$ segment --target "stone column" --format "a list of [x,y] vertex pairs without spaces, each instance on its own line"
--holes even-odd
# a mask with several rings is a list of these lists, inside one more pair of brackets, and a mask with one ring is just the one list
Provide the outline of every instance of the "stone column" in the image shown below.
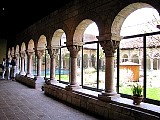
[[28,63],[27,66],[27,72],[26,76],[29,77],[34,78],[33,74],[32,73],[32,58],[34,51],[32,50],[27,50]]
[[19,71],[19,53],[15,53],[16,61],[16,72],[18,75]]
[[77,83],[76,76],[77,78],[77,57],[78,53],[80,50],[81,46],[77,45],[71,45],[67,47],[70,52],[70,56],[71,62],[70,61],[71,65],[70,64],[71,68],[70,70],[71,70],[70,74],[71,72],[70,79],[70,83],[66,88],[67,90],[71,90],[81,88]]
[[44,50],[36,50],[37,60],[37,77],[41,77],[41,58],[44,52]]
[[20,53],[21,57],[21,68],[20,75],[26,75],[24,68],[24,64],[26,64],[24,62],[25,58],[25,54],[27,54],[23,51]]
[[114,54],[119,44],[119,41],[107,40],[105,41],[100,41],[100,45],[102,46],[103,51],[105,54],[105,88],[104,92],[101,93],[103,94],[99,94],[99,98],[102,100],[107,101],[111,101],[112,99],[113,98],[121,96],[117,94],[115,90],[114,92],[113,80],[114,82]]
[[52,47],[49,49],[48,50],[50,57],[50,79],[51,81],[49,82],[56,83],[57,83],[57,80],[55,78],[55,74],[56,70],[55,72],[56,64],[56,58],[58,54],[58,50],[60,49],[56,48],[52,48]]

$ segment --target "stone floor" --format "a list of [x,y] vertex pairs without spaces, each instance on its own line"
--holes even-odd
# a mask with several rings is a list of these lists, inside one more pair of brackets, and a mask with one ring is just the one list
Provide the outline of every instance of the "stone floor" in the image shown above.
[[40,89],[33,89],[19,83],[15,81],[7,80],[0,80],[0,120],[100,120],[100,118],[91,115],[74,108],[70,107],[70,106],[58,101],[46,96]]

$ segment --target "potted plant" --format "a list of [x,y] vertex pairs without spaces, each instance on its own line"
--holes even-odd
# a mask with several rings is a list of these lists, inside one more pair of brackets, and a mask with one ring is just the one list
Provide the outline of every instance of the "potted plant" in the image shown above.
[[133,104],[138,105],[142,102],[143,98],[142,92],[143,88],[142,86],[137,83],[135,84],[133,84],[131,89],[133,94],[132,99],[133,97]]

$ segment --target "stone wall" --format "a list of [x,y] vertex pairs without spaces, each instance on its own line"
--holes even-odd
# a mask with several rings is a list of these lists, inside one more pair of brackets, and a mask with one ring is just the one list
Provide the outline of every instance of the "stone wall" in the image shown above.
[[15,78],[16,81],[21,83],[31,88],[36,88],[36,80],[34,78],[26,77],[28,76],[19,75],[17,74]]
[[160,118],[160,113],[155,112],[148,109],[148,110],[141,107],[127,104],[123,104],[119,102],[115,101],[109,102],[105,102],[98,99],[98,97],[80,92],[74,91],[67,91],[64,86],[56,85],[45,85],[44,88],[44,93],[49,96],[66,102],[82,110],[88,112],[86,113],[91,113],[99,116],[105,119],[116,120],[159,120]]
[[[134,0],[132,1],[128,0],[122,1],[124,0],[75,0],[73,1],[62,8],[58,9],[59,10],[54,11],[47,16],[33,24],[23,31],[17,35],[16,44],[21,44],[23,40],[26,44],[28,43],[30,39],[32,39],[36,42],[34,43],[37,44],[38,40],[41,35],[45,35],[48,39],[48,45],[49,45],[54,32],[59,29],[61,29],[65,31],[67,38],[67,42],[72,42],[77,26],[81,22],[84,20],[89,19],[93,21],[97,24],[99,31],[100,36],[104,36],[103,35],[107,37],[109,40],[112,33],[112,38],[120,39],[118,38],[117,38],[120,32],[121,26],[127,16],[132,12],[140,8],[146,7],[150,7],[152,6],[158,10],[159,10],[159,1],[155,1],[141,0],[138,2]],[[127,6],[134,3],[136,3],[135,5],[125,8]],[[119,14],[121,10],[122,12],[123,13]]]

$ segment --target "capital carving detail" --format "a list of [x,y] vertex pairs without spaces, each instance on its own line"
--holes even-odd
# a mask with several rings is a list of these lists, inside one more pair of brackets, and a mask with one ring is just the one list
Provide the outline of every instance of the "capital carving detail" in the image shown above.
[[16,60],[18,57],[19,59],[19,53],[15,53]]
[[28,52],[27,50],[27,54],[29,58],[30,57],[32,56],[34,52]]
[[119,41],[107,40],[105,41],[100,41],[100,43],[102,47],[102,49],[105,51],[102,51],[106,54],[104,55],[107,56],[113,57],[115,52],[116,52],[116,50],[118,47],[120,42]]
[[40,59],[44,52],[44,50],[36,50],[36,55],[38,59]]
[[26,53],[25,52],[21,52],[20,54],[21,58],[25,58]]
[[67,48],[70,52],[70,56],[74,58],[76,58],[78,54],[79,50],[80,52],[81,46],[75,45],[70,45],[72,46],[68,46]]
[[51,58],[53,58],[57,57],[59,49],[48,49],[48,52]]

